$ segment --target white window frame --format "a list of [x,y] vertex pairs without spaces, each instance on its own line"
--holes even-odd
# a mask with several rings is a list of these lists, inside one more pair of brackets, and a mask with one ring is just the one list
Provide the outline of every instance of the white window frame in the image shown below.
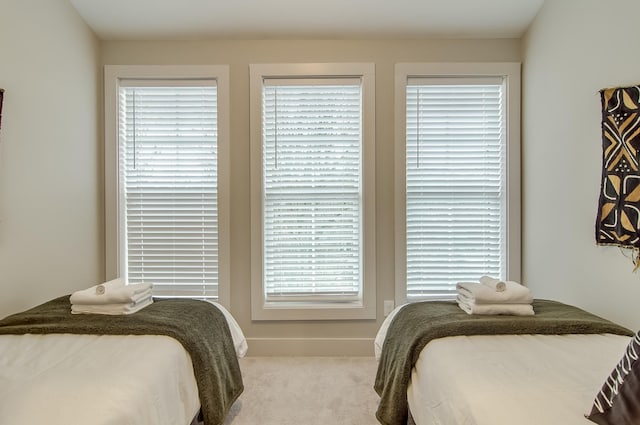
[[230,206],[229,189],[230,180],[229,123],[229,71],[226,65],[183,66],[163,65],[106,65],[104,69],[105,137],[105,255],[107,280],[121,276],[121,247],[120,226],[121,222],[119,193],[118,128],[118,92],[121,80],[135,79],[144,80],[191,80],[195,79],[216,80],[218,100],[218,139],[217,143],[218,155],[218,302],[230,309],[230,217],[229,210]]
[[395,297],[396,305],[407,303],[406,262],[406,110],[406,88],[409,78],[434,77],[501,77],[505,80],[506,142],[506,242],[507,250],[506,267],[507,279],[519,281],[521,274],[521,195],[520,191],[521,179],[520,154],[521,110],[521,63],[398,63],[395,67],[395,230]]
[[[306,63],[304,64],[250,64],[250,123],[251,187],[251,300],[253,320],[321,320],[376,319],[375,218],[375,66],[370,63]],[[359,302],[351,303],[324,302],[286,303],[266,303],[263,287],[263,253],[262,158],[262,91],[264,78],[342,78],[358,77],[362,80],[363,157],[362,161],[363,203],[363,270],[363,296]]]

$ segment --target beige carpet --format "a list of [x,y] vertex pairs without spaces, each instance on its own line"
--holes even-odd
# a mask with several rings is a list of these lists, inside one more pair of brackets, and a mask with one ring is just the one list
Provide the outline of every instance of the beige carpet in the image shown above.
[[371,425],[378,424],[375,413],[379,399],[373,388],[376,371],[376,361],[371,357],[248,357],[240,360],[245,388],[243,393],[233,407],[224,425]]

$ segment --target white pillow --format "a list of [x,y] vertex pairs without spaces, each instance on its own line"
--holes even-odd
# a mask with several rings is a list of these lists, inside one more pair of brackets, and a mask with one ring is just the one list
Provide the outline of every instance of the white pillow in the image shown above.
[[382,324],[376,335],[374,342],[374,353],[376,361],[380,360],[382,349],[386,336],[389,327],[393,319],[398,312],[402,308],[408,304],[403,304],[393,309],[385,319]]
[[244,357],[246,354],[248,349],[248,345],[245,337],[242,330],[230,312],[226,310],[223,306],[218,303],[213,301],[207,300],[212,304],[216,306],[224,315],[226,319],[229,326],[235,349],[237,357],[240,358]]

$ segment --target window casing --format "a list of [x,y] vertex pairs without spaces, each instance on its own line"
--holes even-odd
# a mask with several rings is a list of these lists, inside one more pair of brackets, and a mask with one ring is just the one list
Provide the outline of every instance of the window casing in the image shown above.
[[212,299],[228,305],[229,289],[227,189],[228,179],[228,125],[227,68],[220,67],[107,66],[105,70],[106,133],[107,251],[108,276],[122,276],[132,283],[144,281],[154,283],[154,295]]
[[373,215],[373,65],[304,64],[300,65],[251,65],[252,141],[252,318],[258,320],[375,318],[375,291]]
[[482,274],[517,280],[520,276],[519,111],[519,64],[397,64],[396,71],[396,297],[397,303],[430,299],[454,299],[456,293],[455,284],[460,281],[477,281]]

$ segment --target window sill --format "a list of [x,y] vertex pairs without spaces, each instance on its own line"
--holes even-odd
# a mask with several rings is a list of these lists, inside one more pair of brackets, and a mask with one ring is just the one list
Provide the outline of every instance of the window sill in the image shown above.
[[329,303],[297,302],[271,302],[252,306],[252,320],[260,321],[277,320],[287,321],[288,320],[363,320],[376,319],[375,305],[368,307],[361,302],[348,303],[342,302]]

